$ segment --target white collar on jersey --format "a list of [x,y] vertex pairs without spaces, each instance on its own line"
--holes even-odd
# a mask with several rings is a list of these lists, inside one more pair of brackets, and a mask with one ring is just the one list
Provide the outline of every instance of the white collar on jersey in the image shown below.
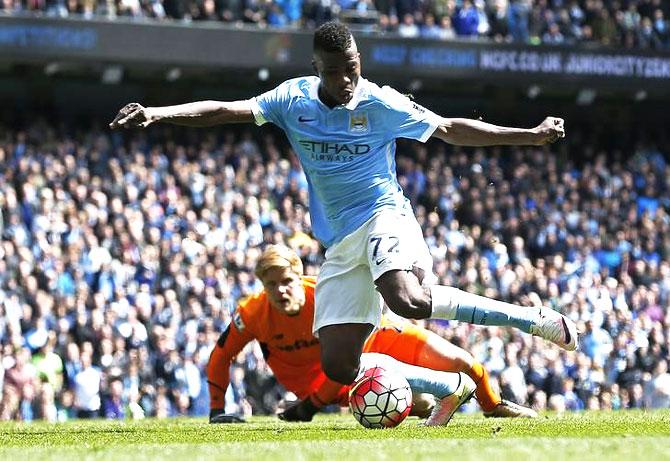
[[[369,83],[367,80],[362,77],[360,77],[351,100],[347,104],[343,106],[336,106],[332,109],[335,109],[339,107],[343,107],[349,110],[355,110],[358,105],[363,99],[367,92],[366,90]],[[317,77],[314,81],[314,83],[310,86],[309,91],[310,98],[315,99],[323,104],[318,95],[318,90],[320,83],[320,79]]]

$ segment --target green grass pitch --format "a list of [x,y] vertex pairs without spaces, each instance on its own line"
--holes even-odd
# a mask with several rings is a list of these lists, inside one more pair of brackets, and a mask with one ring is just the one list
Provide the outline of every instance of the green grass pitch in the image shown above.
[[82,421],[59,424],[35,423],[30,424],[0,423],[0,460],[32,461],[37,460],[138,460],[161,459],[172,461],[189,460],[287,460],[291,461],[333,459],[348,461],[361,460],[441,460],[445,459],[486,461],[493,460],[547,460],[578,461],[591,459],[612,460],[670,460],[670,409],[650,412],[635,411],[580,413],[560,416],[551,414],[532,420],[486,419],[479,415],[456,415],[448,427],[432,428],[420,427],[418,419],[410,418],[397,428],[384,430],[366,430],[359,426],[350,415],[319,415],[313,423],[290,424],[268,417],[253,418],[248,424],[224,425],[210,425],[201,419],[146,420],[137,422]]

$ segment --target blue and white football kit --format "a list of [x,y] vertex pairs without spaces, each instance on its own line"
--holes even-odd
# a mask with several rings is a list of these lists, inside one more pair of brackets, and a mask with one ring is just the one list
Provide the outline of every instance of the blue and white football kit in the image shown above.
[[512,326],[547,339],[568,350],[577,348],[577,332],[575,323],[549,308],[529,309],[469,293],[452,287],[437,285],[432,269],[432,259],[419,226],[396,178],[395,138],[408,138],[425,142],[436,130],[442,118],[388,87],[382,88],[360,77],[352,99],[347,105],[328,108],[318,98],[319,77],[304,77],[286,81],[275,89],[251,100],[250,104],[257,124],[272,122],[283,129],[300,160],[308,180],[311,218],[314,234],[328,249],[316,285],[314,333],[324,326],[347,323],[368,323],[379,326],[383,301],[373,282],[389,270],[410,270],[417,266],[425,274],[422,283],[430,288],[433,317],[458,320],[481,325]]
[[252,108],[258,126],[270,121],[283,129],[300,160],[308,180],[311,220],[314,234],[328,249],[317,283],[314,331],[326,325],[346,323],[368,323],[378,325],[381,315],[382,300],[375,288],[374,280],[389,270],[411,270],[414,265],[421,268],[427,276],[423,283],[434,283],[431,257],[418,224],[397,180],[395,158],[395,138],[408,138],[425,142],[433,133],[440,122],[440,117],[389,87],[380,87],[360,77],[351,102],[346,105],[329,108],[318,99],[319,78],[314,76],[288,80],[274,89],[251,100]]

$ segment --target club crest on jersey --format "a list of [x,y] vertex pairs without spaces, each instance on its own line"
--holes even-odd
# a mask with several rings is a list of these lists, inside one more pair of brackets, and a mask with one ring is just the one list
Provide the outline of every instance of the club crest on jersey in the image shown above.
[[368,133],[370,130],[367,113],[365,112],[354,112],[350,114],[350,125],[349,129],[351,133],[361,134],[364,133]]
[[242,331],[246,328],[245,327],[244,321],[243,321],[239,312],[235,312],[232,319],[233,322],[238,331]]

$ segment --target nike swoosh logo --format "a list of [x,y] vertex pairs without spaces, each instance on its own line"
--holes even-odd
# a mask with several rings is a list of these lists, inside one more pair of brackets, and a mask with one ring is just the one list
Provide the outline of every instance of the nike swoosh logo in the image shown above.
[[301,116],[299,116],[298,119],[299,122],[303,122],[303,123],[307,122],[311,122],[317,120],[314,118],[309,118]]
[[568,344],[570,344],[571,340],[571,335],[570,333],[567,325],[564,318],[561,318],[561,319],[565,333],[566,339],[565,343]]
[[383,259],[379,259],[374,262],[376,263],[374,264],[379,265],[386,261],[387,258],[381,258]]

